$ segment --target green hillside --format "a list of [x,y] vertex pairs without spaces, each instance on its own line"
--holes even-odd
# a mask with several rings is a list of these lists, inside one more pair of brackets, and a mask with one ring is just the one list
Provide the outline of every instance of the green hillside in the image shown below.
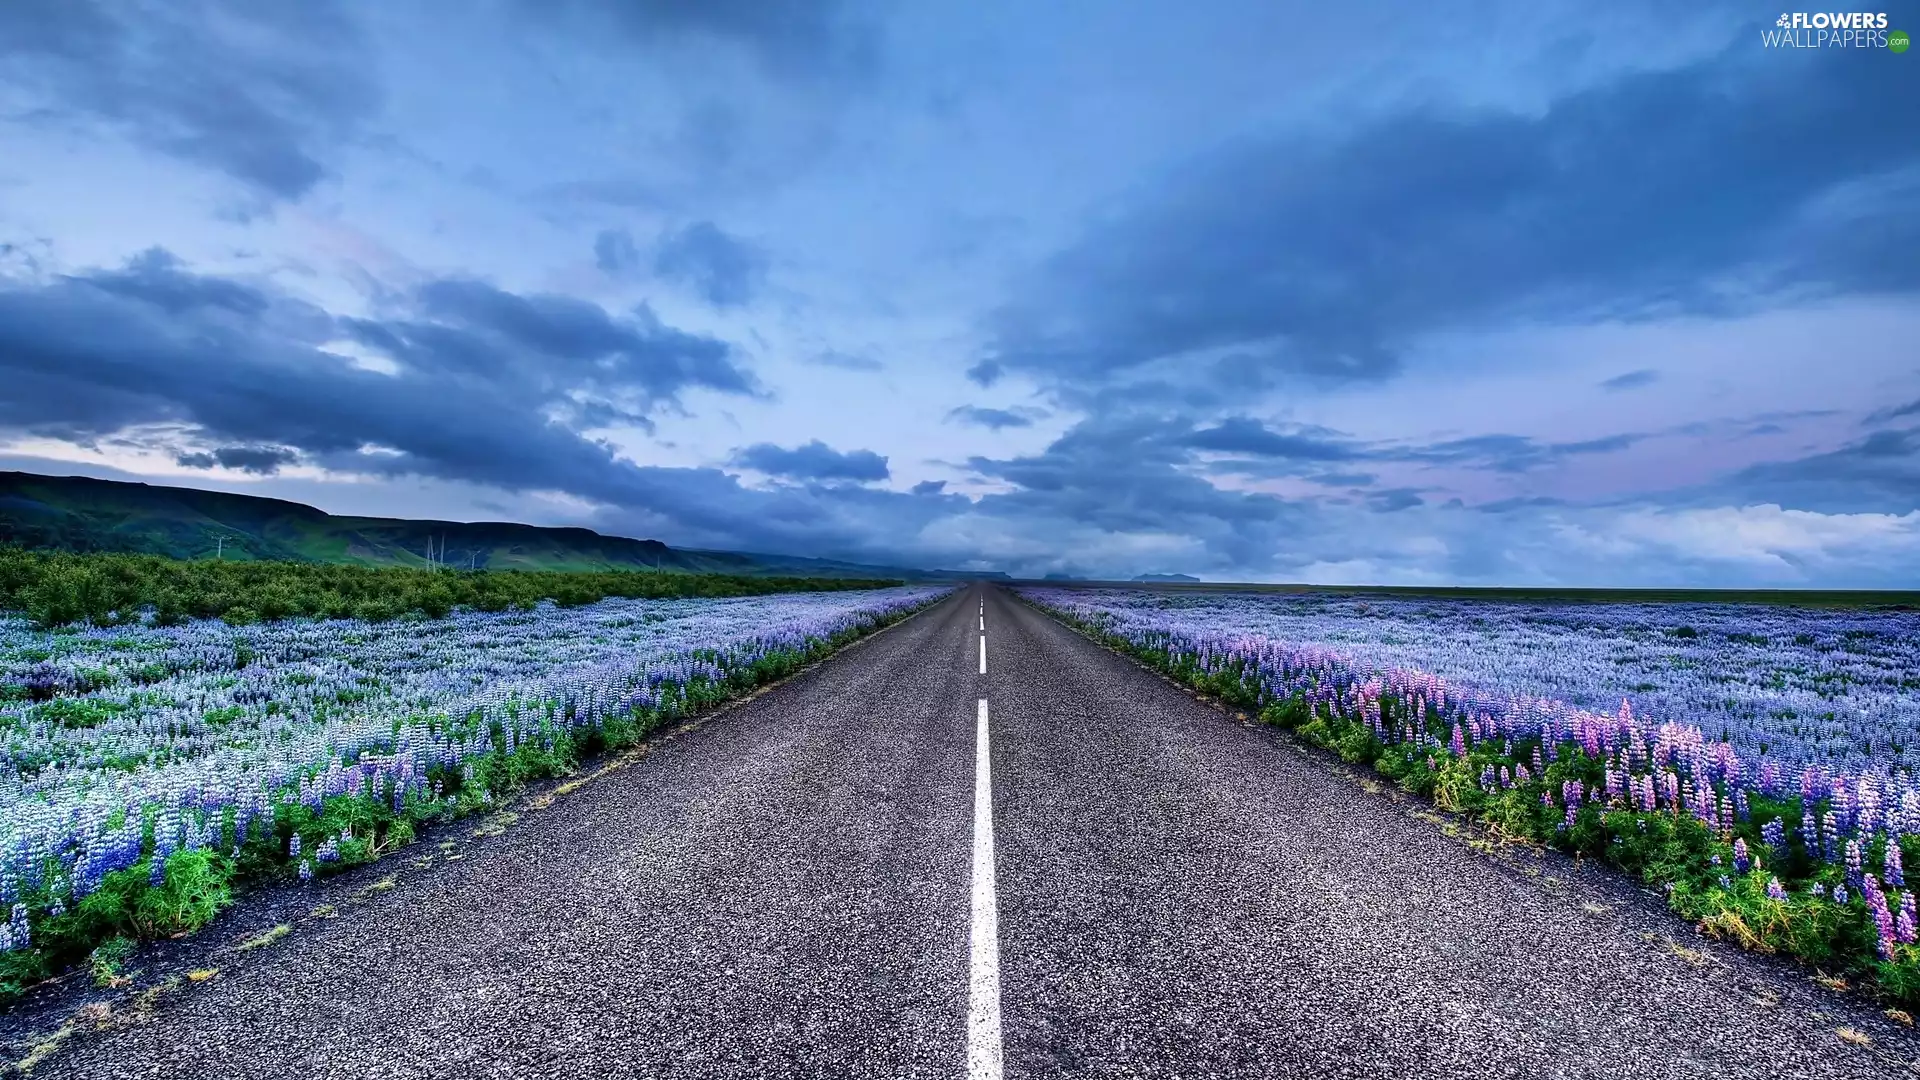
[[372,566],[428,566],[431,557],[444,565],[457,568],[588,571],[642,568],[705,573],[925,579],[942,573],[799,557],[671,548],[660,542],[602,535],[591,530],[495,522],[474,523],[337,516],[303,504],[278,499],[168,486],[0,471],[0,541],[38,550],[151,554],[183,559],[269,560]]

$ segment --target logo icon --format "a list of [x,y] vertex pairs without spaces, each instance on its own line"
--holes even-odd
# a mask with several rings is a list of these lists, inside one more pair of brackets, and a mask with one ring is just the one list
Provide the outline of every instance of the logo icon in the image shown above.
[[1791,26],[1791,19],[1789,14],[1784,13],[1779,16],[1776,26],[1784,28]]
[[1892,31],[1887,36],[1887,48],[1894,53],[1904,53],[1910,47],[1910,35],[1904,31]]

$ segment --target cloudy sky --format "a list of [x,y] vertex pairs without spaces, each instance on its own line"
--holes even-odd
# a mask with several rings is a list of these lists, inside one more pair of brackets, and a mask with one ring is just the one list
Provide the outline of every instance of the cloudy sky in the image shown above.
[[397,4],[22,1],[0,7],[0,468],[176,482],[298,499],[336,512],[577,524],[684,545],[1037,573],[1185,572],[1216,580],[1613,585],[1920,586],[1920,138],[1920,53],[1763,48],[1777,11],[1748,4],[1584,3],[762,3],[757,0],[486,0]]

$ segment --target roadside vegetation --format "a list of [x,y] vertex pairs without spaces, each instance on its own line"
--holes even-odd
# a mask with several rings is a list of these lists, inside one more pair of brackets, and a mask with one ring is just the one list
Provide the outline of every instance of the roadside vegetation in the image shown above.
[[299,620],[244,626],[194,619],[183,626],[34,629],[18,618],[0,618],[0,1004],[39,981],[80,966],[105,986],[122,978],[138,942],[190,932],[208,923],[252,882],[311,881],[413,844],[422,828],[493,809],[540,779],[567,774],[593,756],[625,750],[661,727],[748,693],[934,602],[950,590],[923,587],[720,598],[623,599],[521,612],[455,612],[423,634],[421,624]]
[[297,617],[383,621],[410,615],[438,619],[461,607],[484,612],[530,609],[544,599],[569,608],[612,597],[639,599],[739,597],[798,591],[860,590],[895,586],[898,581],[827,578],[790,578],[634,570],[580,572],[360,566],[295,562],[182,560],[146,555],[30,551],[0,546],[0,610],[21,612],[38,628],[84,623],[106,626],[145,621],[164,626],[213,617],[237,626]]
[[[1491,829],[1497,836],[1608,862],[1662,893],[1673,910],[1711,936],[1799,960],[1829,984],[1861,987],[1908,1011],[1920,1004],[1920,921],[1904,867],[1920,856],[1920,793],[1906,769],[1892,764],[1904,751],[1901,716],[1891,706],[1847,724],[1810,723],[1787,708],[1744,718],[1738,709],[1712,716],[1701,709],[1682,716],[1642,715],[1627,703],[1606,712],[1478,681],[1460,684],[1437,672],[1366,656],[1404,649],[1425,609],[1397,613],[1408,625],[1351,653],[1328,646],[1327,635],[1348,632],[1337,620],[1324,623],[1321,636],[1274,638],[1254,630],[1280,598],[1230,597],[1215,601],[1157,602],[1131,590],[1026,590],[1022,597],[1068,625],[1203,694],[1243,710]],[[1828,661],[1821,671],[1852,674],[1822,690],[1837,703],[1852,693],[1909,696],[1911,670]],[[1812,633],[1771,636],[1778,613],[1755,618],[1747,645],[1786,653],[1820,647]],[[1562,670],[1583,670],[1571,660],[1593,640],[1590,627],[1567,629]],[[1488,650],[1499,614],[1474,612],[1486,626],[1456,644],[1464,651]],[[1910,649],[1912,637],[1897,633],[1892,645],[1871,638],[1878,651]],[[1541,612],[1515,609],[1504,618],[1544,625]],[[1862,639],[1841,637],[1835,650]],[[1813,759],[1782,754],[1788,746]]]

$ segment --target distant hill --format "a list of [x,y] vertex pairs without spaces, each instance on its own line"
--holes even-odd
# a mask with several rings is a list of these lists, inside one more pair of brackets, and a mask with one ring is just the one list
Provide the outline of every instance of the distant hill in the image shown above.
[[1139,574],[1130,580],[1137,582],[1184,583],[1200,583],[1203,579],[1185,574],[1150,574]]
[[142,553],[181,558],[212,557],[371,565],[427,565],[430,556],[449,566],[499,569],[588,570],[639,568],[759,575],[926,579],[982,576],[781,555],[673,548],[659,541],[607,536],[585,528],[494,522],[472,523],[331,515],[308,505],[279,499],[160,485],[0,471],[0,541],[40,549]]

